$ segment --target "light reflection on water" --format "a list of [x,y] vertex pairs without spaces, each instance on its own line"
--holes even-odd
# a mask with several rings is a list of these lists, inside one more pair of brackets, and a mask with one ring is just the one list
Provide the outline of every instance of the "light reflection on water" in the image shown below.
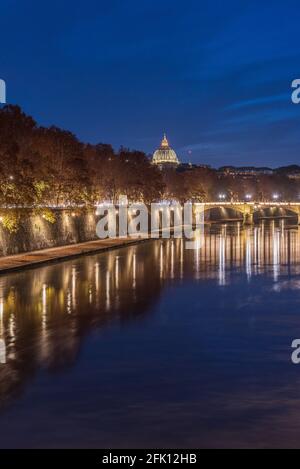
[[[290,342],[300,334],[300,229],[273,222],[244,228],[240,224],[215,226],[206,229],[204,244],[196,250],[186,250],[183,240],[157,241],[0,277],[0,445],[4,447],[27,446],[161,447],[208,446],[296,446],[300,420],[295,423],[295,415],[300,414],[300,406],[295,394],[299,386],[298,369],[290,364]],[[281,425],[283,429],[274,434],[271,423]],[[84,432],[79,426],[84,421]]]

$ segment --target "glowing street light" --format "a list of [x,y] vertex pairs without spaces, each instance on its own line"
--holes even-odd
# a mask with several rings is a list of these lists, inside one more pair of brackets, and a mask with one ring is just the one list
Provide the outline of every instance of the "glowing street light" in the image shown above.
[[278,200],[279,199],[279,195],[276,193],[274,193],[273,196],[273,200]]
[[226,199],[226,195],[224,193],[220,193],[218,197],[219,197],[220,200],[222,200]]
[[251,200],[252,199],[252,195],[250,194],[246,194],[245,198],[247,199],[245,200]]

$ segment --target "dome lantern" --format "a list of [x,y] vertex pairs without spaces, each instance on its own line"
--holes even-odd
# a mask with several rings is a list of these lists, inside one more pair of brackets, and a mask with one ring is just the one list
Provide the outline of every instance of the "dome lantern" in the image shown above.
[[161,148],[169,148],[169,145],[165,132],[161,143]]

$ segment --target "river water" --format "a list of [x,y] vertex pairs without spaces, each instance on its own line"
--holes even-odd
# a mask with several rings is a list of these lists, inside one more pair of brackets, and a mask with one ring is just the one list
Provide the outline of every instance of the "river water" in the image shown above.
[[0,277],[0,448],[26,447],[147,448],[230,447],[299,447],[300,417],[300,367],[291,363],[291,341],[300,336],[300,231],[297,227],[278,222],[265,223],[253,228],[242,228],[240,224],[216,225],[206,228],[204,244],[195,250],[186,250],[184,240],[158,240],[102,254],[89,256],[7,275]]

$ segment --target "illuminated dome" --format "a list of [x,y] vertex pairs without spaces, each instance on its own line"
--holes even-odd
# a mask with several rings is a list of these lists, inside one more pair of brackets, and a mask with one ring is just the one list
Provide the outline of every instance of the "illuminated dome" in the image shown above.
[[152,159],[152,163],[159,166],[160,168],[167,167],[177,167],[180,163],[178,158],[174,150],[170,148],[168,141],[165,134],[164,135],[164,136],[160,146],[154,153]]

